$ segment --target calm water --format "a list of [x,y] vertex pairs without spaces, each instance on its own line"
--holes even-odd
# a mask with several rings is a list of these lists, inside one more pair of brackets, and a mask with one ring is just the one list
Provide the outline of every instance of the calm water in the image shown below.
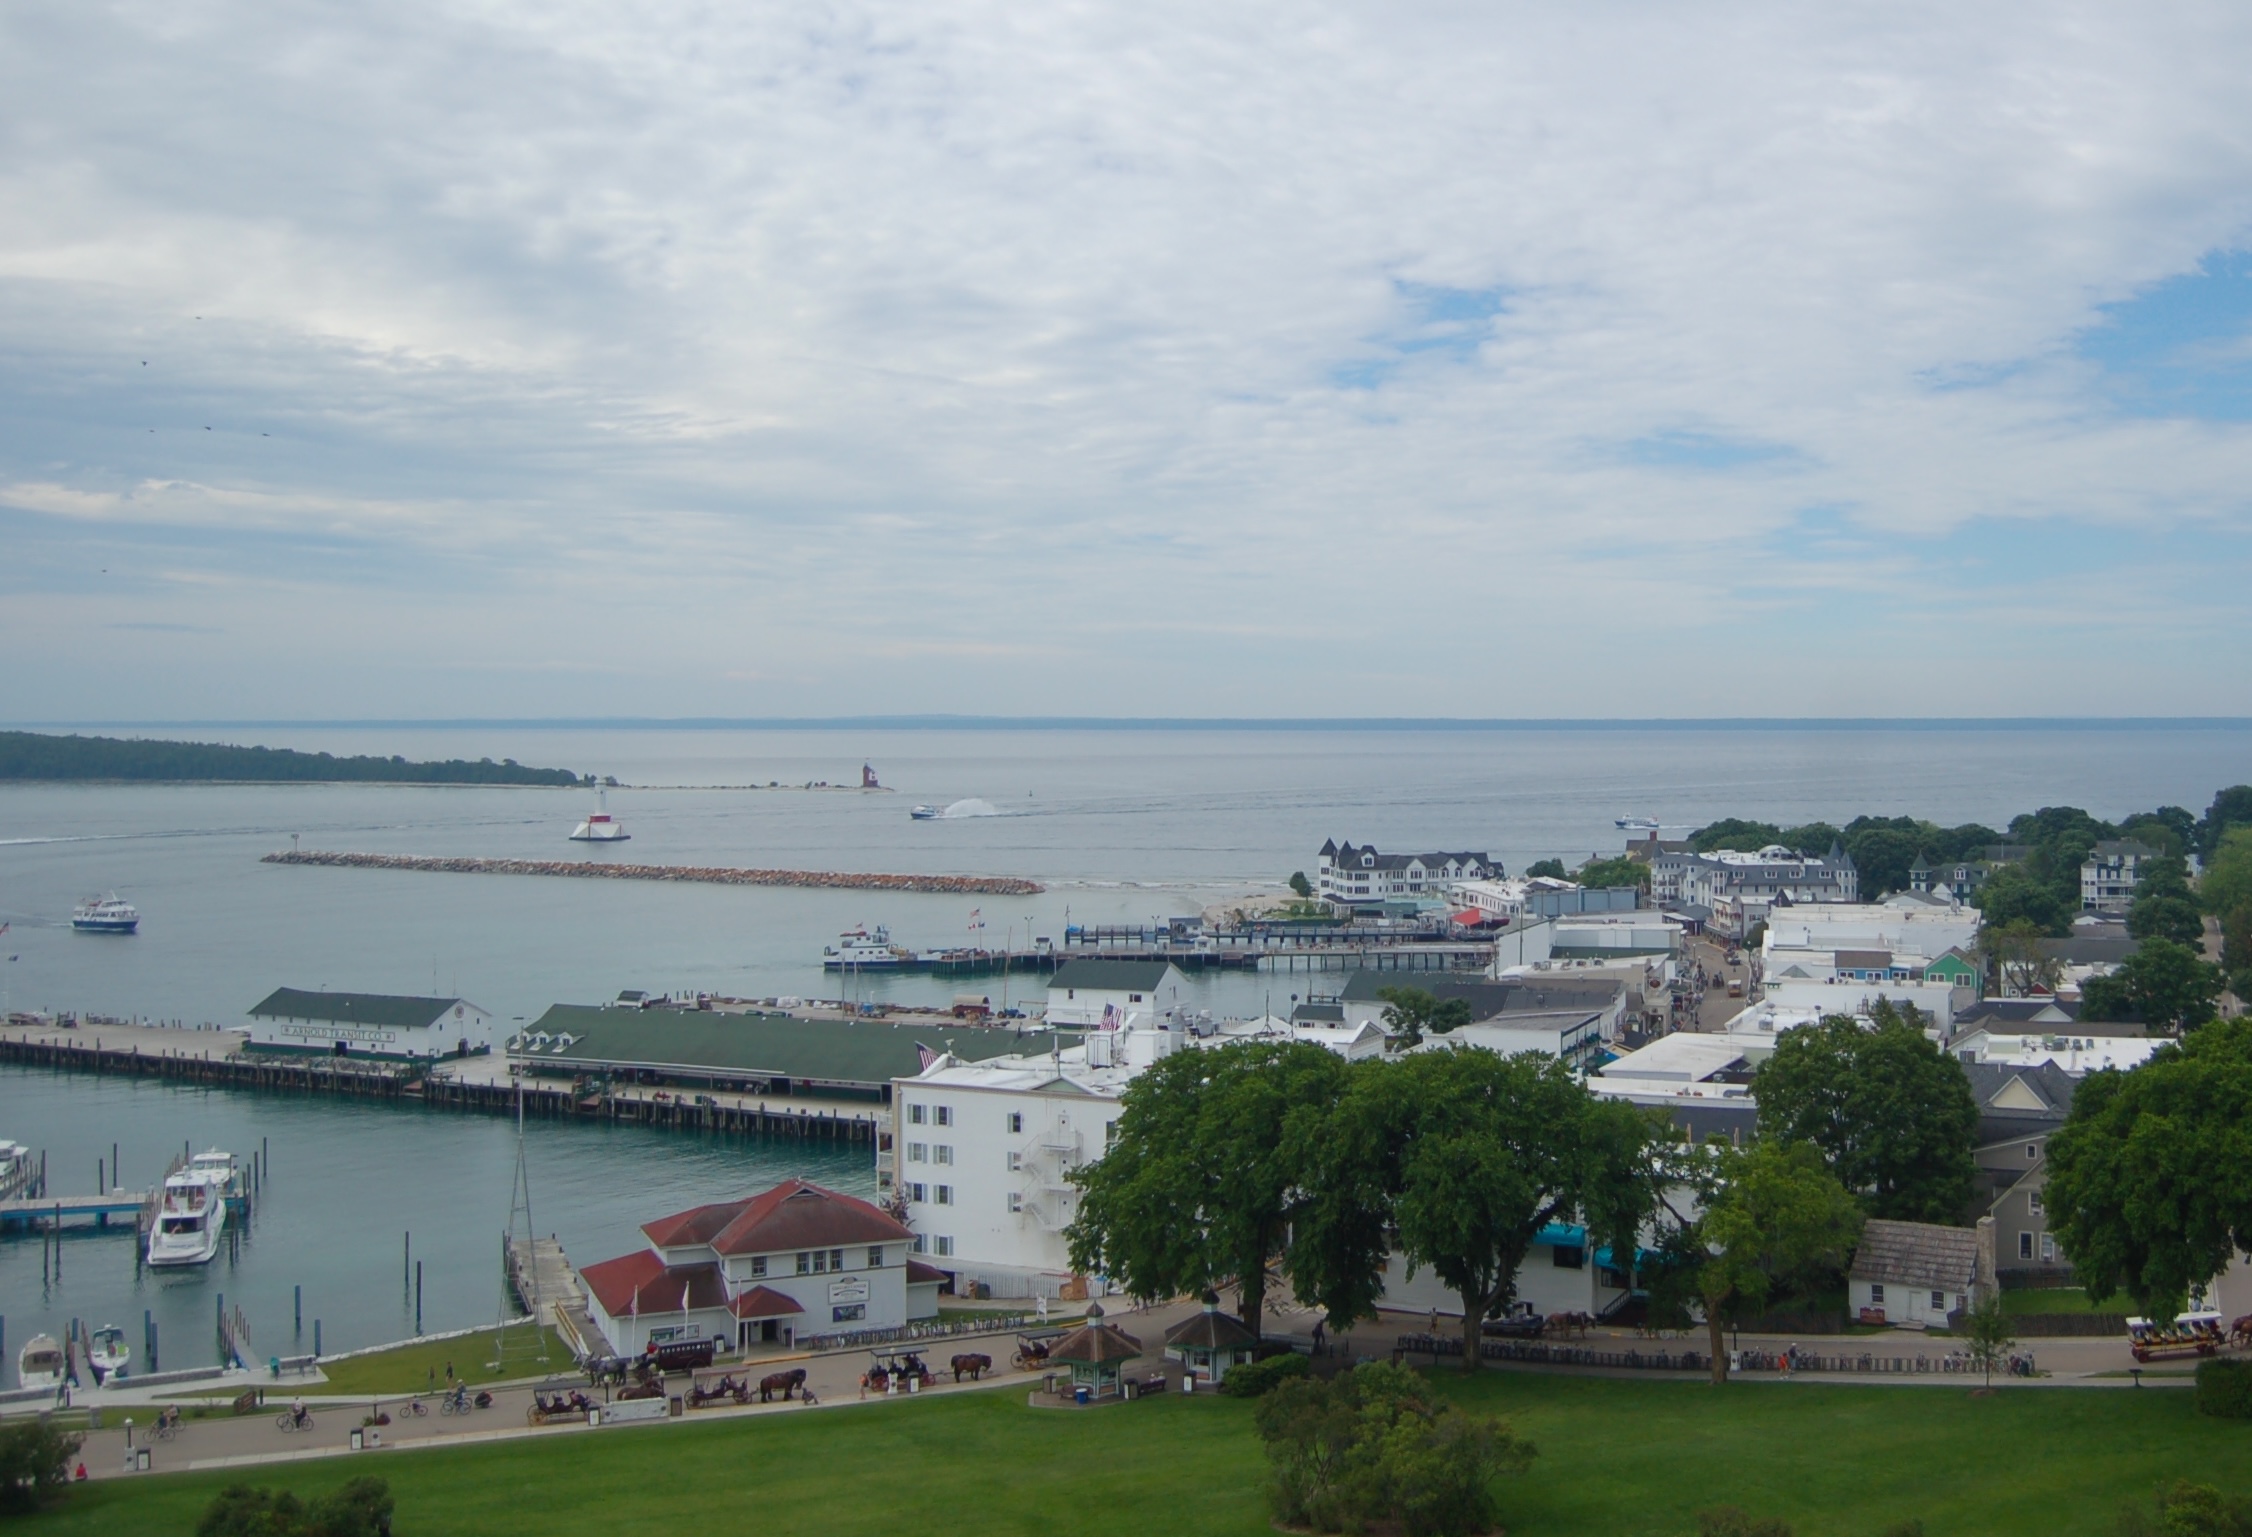
[[[618,776],[609,804],[634,835],[621,851],[580,855],[563,837],[592,804],[580,791],[336,787],[0,787],[0,988],[10,1004],[231,1024],[275,985],[464,994],[509,1022],[558,1001],[599,1001],[626,987],[834,997],[819,951],[843,927],[881,923],[916,947],[962,941],[981,910],[986,941],[1180,912],[1309,867],[1323,838],[1491,852],[1507,864],[1617,850],[1626,812],[1690,826],[1732,813],[1788,824],[1868,812],[1994,823],[2043,804],[2080,804],[2107,818],[2168,802],[2203,811],[2216,787],[2252,781],[2252,730],[810,731],[457,729],[169,732],[347,753],[505,758]],[[48,1150],[58,1186],[84,1187],[117,1139],[128,1180],[149,1180],[184,1139],[245,1150],[271,1137],[276,1174],[248,1246],[201,1277],[135,1277],[127,1239],[71,1239],[61,1291],[42,1293],[36,1242],[0,1242],[0,1305],[11,1346],[66,1314],[129,1326],[156,1308],[170,1365],[210,1360],[213,1291],[246,1305],[262,1352],[287,1339],[289,1286],[301,1283],[331,1349],[395,1337],[412,1324],[399,1282],[400,1233],[411,1226],[425,1264],[425,1327],[478,1324],[497,1308],[496,1238],[507,1217],[513,1142],[501,1121],[0,1071],[0,1134]],[[624,1251],[648,1216],[802,1172],[865,1179],[858,1154],[813,1168],[797,1149],[535,1124],[531,1143],[540,1220],[582,1261]],[[258,864],[295,833],[308,848],[1032,876],[1049,886],[1041,897],[1003,900],[303,869]],[[142,909],[142,932],[126,940],[69,931],[73,902],[113,887]],[[1221,978],[1198,984],[1200,1005],[1245,1013],[1307,984],[1300,978]],[[851,785],[870,760],[895,795],[705,788],[821,779]],[[861,984],[863,994],[943,1003],[952,985],[905,977]],[[914,824],[911,804],[986,800],[998,814]]]

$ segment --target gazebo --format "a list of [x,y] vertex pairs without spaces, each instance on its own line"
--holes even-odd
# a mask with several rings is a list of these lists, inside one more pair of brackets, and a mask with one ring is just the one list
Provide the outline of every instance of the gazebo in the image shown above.
[[1073,1388],[1087,1388],[1091,1398],[1119,1391],[1125,1364],[1142,1354],[1140,1341],[1104,1321],[1100,1304],[1090,1305],[1084,1324],[1058,1341],[1049,1351],[1048,1361],[1069,1366]]
[[1219,1310],[1218,1294],[1209,1290],[1203,1294],[1203,1311],[1165,1331],[1166,1352],[1175,1355],[1184,1365],[1216,1385],[1224,1380],[1229,1368],[1255,1360],[1259,1341],[1257,1334],[1238,1319]]

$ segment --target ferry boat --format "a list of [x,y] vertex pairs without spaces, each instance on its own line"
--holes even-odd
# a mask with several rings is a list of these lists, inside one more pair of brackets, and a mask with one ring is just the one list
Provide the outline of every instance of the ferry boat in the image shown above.
[[62,1384],[66,1370],[66,1360],[60,1344],[50,1335],[34,1334],[19,1353],[17,1370],[19,1387],[26,1389],[55,1389]]
[[577,825],[569,836],[569,840],[589,843],[600,843],[626,841],[630,836],[606,810],[606,794],[598,791],[598,809]]
[[871,931],[862,926],[840,934],[838,944],[825,947],[823,954],[825,971],[857,971],[898,968],[910,957],[908,952],[892,944],[887,927],[879,926]]
[[1629,815],[1615,819],[1615,826],[1622,830],[1644,832],[1655,832],[1661,830],[1661,823],[1653,817]]
[[72,925],[75,930],[87,932],[133,934],[137,929],[139,917],[136,909],[112,892],[102,897],[90,899],[78,905],[73,911]]
[[911,809],[910,814],[911,819],[919,821],[938,819],[941,812],[936,808],[927,804],[918,804]]
[[[166,1177],[148,1236],[146,1258],[151,1267],[204,1264],[216,1256],[228,1218],[226,1175],[201,1166],[204,1155]],[[221,1154],[228,1167],[232,1166],[231,1156]]]
[[92,1331],[86,1342],[85,1355],[97,1386],[113,1378],[124,1379],[131,1356],[131,1351],[121,1326],[108,1325]]

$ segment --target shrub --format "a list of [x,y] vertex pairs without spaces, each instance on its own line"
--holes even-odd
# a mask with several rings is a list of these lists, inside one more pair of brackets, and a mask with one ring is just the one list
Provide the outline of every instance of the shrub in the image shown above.
[[2155,1520],[2150,1513],[2133,1505],[2122,1510],[2116,1530],[2122,1537],[2252,1537],[2252,1501],[2224,1496],[2215,1487],[2178,1481],[2158,1489]]
[[394,1503],[384,1479],[357,1477],[307,1505],[290,1492],[234,1484],[222,1490],[206,1510],[196,1529],[196,1537],[389,1537]]
[[58,1429],[49,1419],[43,1416],[0,1427],[0,1514],[32,1512],[67,1485],[82,1437]]
[[1493,1478],[1525,1469],[1535,1452],[1499,1421],[1429,1399],[1421,1377],[1404,1367],[1372,1362],[1325,1382],[1306,1378],[1283,1383],[1260,1403],[1254,1418],[1274,1469],[1269,1495],[1279,1521],[1325,1532],[1359,1530],[1372,1521],[1395,1522],[1407,1537],[1466,1537],[1494,1526]]
[[1699,1537],[1793,1537],[1792,1527],[1778,1518],[1755,1520],[1738,1507],[1726,1506],[1698,1512]]
[[1223,1379],[1221,1389],[1226,1395],[1247,1398],[1264,1396],[1286,1380],[1306,1377],[1310,1371],[1310,1363],[1306,1357],[1292,1353],[1276,1355],[1230,1368]]
[[2196,1406],[2200,1413],[2215,1417],[2235,1419],[2252,1419],[2252,1360],[2209,1359],[2200,1363],[2196,1372]]

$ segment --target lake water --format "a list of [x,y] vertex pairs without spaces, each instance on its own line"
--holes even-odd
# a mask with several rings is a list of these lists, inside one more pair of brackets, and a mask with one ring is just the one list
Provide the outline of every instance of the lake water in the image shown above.
[[[883,924],[916,948],[1196,911],[1226,894],[1279,887],[1330,836],[1397,849],[1482,849],[1516,871],[1535,858],[1617,851],[1623,813],[1689,826],[1733,814],[1791,823],[1877,812],[1996,824],[2041,804],[2079,804],[2106,818],[2168,802],[2202,811],[2218,787],[2252,780],[2252,729],[802,730],[798,731],[464,728],[144,732],[352,753],[492,757],[618,776],[608,803],[634,836],[622,849],[581,854],[564,836],[593,802],[578,790],[0,785],[0,985],[8,1005],[231,1024],[276,985],[464,995],[511,1022],[557,1002],[599,1002],[624,988],[835,997],[843,984],[820,973],[820,947],[852,924]],[[414,1227],[425,1266],[425,1327],[475,1325],[497,1307],[496,1237],[506,1222],[514,1142],[500,1120],[0,1070],[0,1134],[48,1151],[58,1188],[85,1188],[117,1139],[128,1181],[149,1180],[185,1139],[244,1151],[270,1136],[276,1173],[248,1247],[204,1277],[135,1277],[126,1238],[71,1239],[60,1292],[42,1294],[36,1240],[0,1242],[0,1306],[11,1345],[67,1315],[136,1327],[142,1307],[159,1310],[168,1366],[211,1359],[211,1292],[247,1306],[261,1351],[288,1325],[289,1286],[303,1284],[331,1349],[398,1336],[413,1318],[398,1283],[400,1232]],[[802,1149],[537,1124],[531,1139],[540,1222],[583,1261],[631,1248],[639,1220],[809,1169]],[[1039,897],[1008,899],[459,876],[260,865],[296,834],[305,848],[1027,876],[1048,885]],[[1196,982],[1197,1005],[1231,1013],[1280,1006],[1309,979],[1234,976]],[[74,902],[113,888],[141,908],[143,929],[130,939],[75,934],[67,925]],[[901,977],[860,983],[861,995],[943,1003],[952,984]],[[857,781],[867,760],[895,794],[708,787]],[[916,823],[908,808],[975,797],[995,814]],[[866,1178],[857,1153],[822,1166],[833,1179]]]

